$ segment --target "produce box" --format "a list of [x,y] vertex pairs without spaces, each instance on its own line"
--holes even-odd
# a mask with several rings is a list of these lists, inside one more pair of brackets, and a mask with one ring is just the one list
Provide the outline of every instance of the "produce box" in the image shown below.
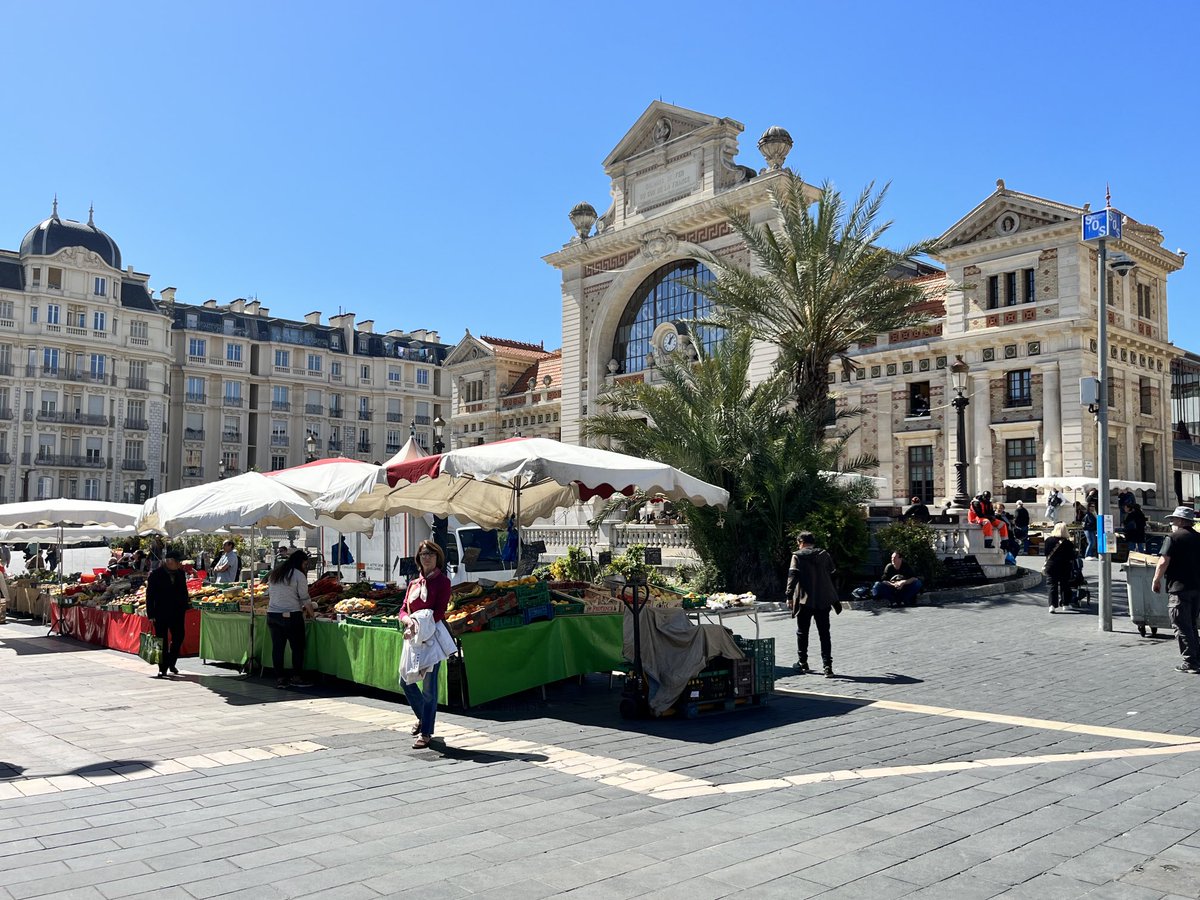
[[522,610],[522,614],[525,624],[540,620],[553,620],[555,613],[555,608],[551,603],[547,603],[540,606],[529,607]]
[[548,582],[539,581],[533,584],[525,585],[517,585],[514,589],[518,603],[518,607],[523,610],[546,605],[550,602],[550,588]]
[[619,600],[606,598],[605,600],[599,600],[585,599],[583,615],[607,615],[616,614],[622,612],[623,605]]
[[557,591],[551,590],[551,602],[555,609],[555,617],[572,616],[580,616],[584,614],[586,607],[585,603],[572,597],[568,594],[564,594]]
[[526,625],[524,615],[504,615],[493,618],[487,624],[488,629],[493,631],[509,629]]
[[733,639],[736,645],[742,650],[746,657],[754,662],[754,693],[759,694],[773,692],[775,679],[775,638],[749,639],[734,634]]
[[589,586],[588,582],[576,581],[551,581],[548,585],[552,593],[556,592],[570,595],[576,598],[581,598],[584,592]]

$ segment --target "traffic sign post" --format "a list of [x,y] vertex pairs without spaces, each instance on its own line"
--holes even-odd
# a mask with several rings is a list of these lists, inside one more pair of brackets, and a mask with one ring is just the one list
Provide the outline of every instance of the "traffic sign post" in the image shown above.
[[1097,445],[1096,462],[1098,479],[1097,518],[1097,539],[1100,558],[1100,573],[1098,589],[1098,629],[1107,632],[1112,632],[1112,592],[1111,549],[1114,545],[1112,516],[1108,514],[1110,499],[1108,448],[1108,382],[1107,305],[1107,239],[1121,239],[1123,218],[1119,211],[1109,207],[1107,195],[1104,210],[1084,213],[1081,223],[1082,240],[1086,242],[1095,241],[1098,245],[1098,296],[1097,377],[1100,395],[1096,404],[1097,430]]

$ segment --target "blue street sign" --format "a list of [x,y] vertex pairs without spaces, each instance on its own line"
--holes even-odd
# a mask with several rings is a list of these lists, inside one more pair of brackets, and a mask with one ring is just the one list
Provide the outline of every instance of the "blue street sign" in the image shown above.
[[1117,209],[1107,208],[1096,212],[1086,213],[1082,218],[1082,240],[1090,241],[1108,238],[1117,239],[1121,238],[1122,232],[1122,215]]

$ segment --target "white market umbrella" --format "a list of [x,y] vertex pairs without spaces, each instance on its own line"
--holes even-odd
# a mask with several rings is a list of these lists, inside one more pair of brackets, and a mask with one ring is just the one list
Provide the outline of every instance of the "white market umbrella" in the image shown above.
[[59,543],[67,545],[100,541],[109,542],[122,538],[133,537],[136,533],[135,526],[96,526],[74,526],[61,528],[0,528],[0,543],[23,543],[34,542]]
[[578,446],[544,438],[521,438],[468,447],[387,467],[388,482],[397,487],[388,498],[396,509],[442,516],[454,515],[488,528],[503,528],[511,517],[524,527],[560,508],[594,497],[606,498],[618,493],[631,494],[636,490],[698,505],[726,506],[729,493],[663,463],[601,449]]
[[191,531],[206,533],[229,530],[275,527],[282,529],[314,526],[317,514],[311,503],[285,485],[258,472],[248,472],[231,478],[159,494],[145,501],[137,525],[138,534],[155,533],[173,537]]
[[136,524],[142,509],[141,504],[131,504],[61,498],[50,499],[0,505],[0,528],[28,528],[68,526],[131,526]]
[[[1002,482],[1004,486],[1024,489],[1085,491],[1100,487],[1098,478],[1089,476],[1045,476],[1032,478],[1006,479]],[[1130,490],[1155,490],[1156,484],[1152,482],[1115,478],[1109,478],[1110,490],[1117,490],[1126,488]]]

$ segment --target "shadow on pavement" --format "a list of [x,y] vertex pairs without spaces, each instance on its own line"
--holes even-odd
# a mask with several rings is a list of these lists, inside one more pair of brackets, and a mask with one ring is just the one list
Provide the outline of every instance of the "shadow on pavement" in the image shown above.
[[0,781],[19,779],[26,768],[20,765],[4,762],[0,762]]
[[19,656],[72,652],[104,650],[102,647],[73,640],[64,641],[60,640],[52,640],[46,636],[34,638],[7,638],[0,639],[0,649],[11,649]]
[[493,751],[481,751],[457,748],[435,742],[428,749],[445,759],[485,765],[513,761],[529,762],[531,763],[544,762],[549,758],[542,754]]
[[848,682],[862,684],[910,685],[923,683],[924,680],[892,673],[876,676],[857,676],[838,673],[831,679],[821,679],[822,681],[835,683],[839,682]]

